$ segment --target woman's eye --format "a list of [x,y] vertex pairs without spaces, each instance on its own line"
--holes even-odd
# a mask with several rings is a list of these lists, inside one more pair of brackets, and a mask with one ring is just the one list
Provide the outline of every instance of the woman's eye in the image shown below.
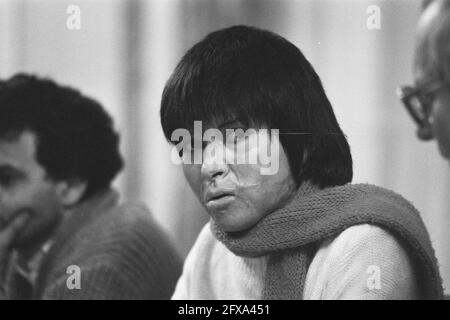
[[181,158],[182,158],[184,154],[188,154],[193,152],[193,147],[192,143],[188,143],[184,144],[179,148],[178,153],[180,157]]
[[235,143],[237,143],[241,141],[247,137],[246,132],[245,134],[246,129],[242,128],[234,128],[234,129],[227,131],[227,141],[231,141]]
[[423,99],[425,103],[430,103],[434,100],[434,96],[433,93],[425,93],[423,94],[422,95],[422,99]]
[[4,187],[8,187],[12,185],[15,181],[15,177],[14,176],[5,174],[6,175],[0,175],[0,185]]
[[[190,154],[189,153],[193,154],[196,148],[197,148],[199,152],[201,152],[205,149],[209,142],[207,141],[203,141],[200,143],[196,144],[192,141],[190,144],[186,144],[181,147],[178,151],[179,156],[182,157],[186,153]],[[198,147],[199,145],[201,148],[200,150]]]

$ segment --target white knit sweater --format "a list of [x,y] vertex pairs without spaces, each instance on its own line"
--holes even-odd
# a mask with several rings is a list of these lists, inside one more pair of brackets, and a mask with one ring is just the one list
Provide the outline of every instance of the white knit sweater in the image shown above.
[[[418,290],[412,264],[404,248],[392,235],[379,227],[367,224],[363,224],[348,228],[336,237],[323,242],[312,261],[307,274],[303,299],[413,299],[418,297]],[[267,256],[255,258],[240,257],[235,255],[213,236],[208,222],[202,230],[198,237],[185,262],[182,276],[179,279],[172,299],[261,299],[267,262]]]

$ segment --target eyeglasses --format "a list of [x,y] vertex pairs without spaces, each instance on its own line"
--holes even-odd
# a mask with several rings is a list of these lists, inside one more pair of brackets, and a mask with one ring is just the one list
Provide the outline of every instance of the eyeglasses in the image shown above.
[[399,98],[403,103],[409,113],[417,124],[421,127],[423,127],[429,124],[429,120],[432,104],[434,98],[433,93],[445,86],[442,82],[433,82],[422,86],[404,86],[397,89],[397,94]]

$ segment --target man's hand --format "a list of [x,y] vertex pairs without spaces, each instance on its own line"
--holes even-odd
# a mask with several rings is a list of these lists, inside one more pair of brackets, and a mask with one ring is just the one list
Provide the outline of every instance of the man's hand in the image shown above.
[[7,270],[6,270],[8,263],[8,258],[12,248],[14,242],[17,236],[21,231],[24,227],[29,219],[29,213],[22,213],[17,216],[9,223],[4,228],[0,230],[0,300],[6,298],[5,294],[6,294],[4,286],[5,286],[5,278]]

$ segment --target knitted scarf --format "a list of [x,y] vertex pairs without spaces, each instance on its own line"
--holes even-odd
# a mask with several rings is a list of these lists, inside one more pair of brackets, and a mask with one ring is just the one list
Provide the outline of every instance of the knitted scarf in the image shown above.
[[443,290],[437,262],[428,233],[418,212],[407,200],[388,190],[368,184],[350,184],[321,190],[309,183],[303,183],[291,202],[263,218],[252,228],[243,232],[231,233],[223,232],[212,220],[211,227],[214,236],[236,255],[247,257],[269,256],[263,292],[263,299],[302,299],[307,270],[320,243],[327,238],[335,236],[351,226],[361,224],[372,224],[377,225],[389,231],[400,241],[406,245],[415,267],[422,299],[443,299]]

